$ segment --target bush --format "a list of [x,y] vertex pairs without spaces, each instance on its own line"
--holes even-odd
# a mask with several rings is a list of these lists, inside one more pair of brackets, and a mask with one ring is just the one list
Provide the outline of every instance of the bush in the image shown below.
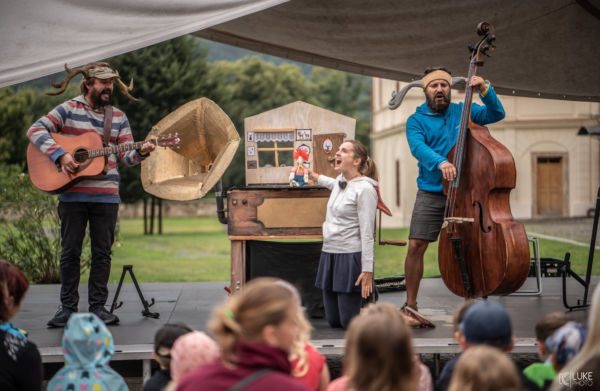
[[[61,252],[60,233],[60,222],[57,209],[57,198],[42,192],[33,187],[27,175],[22,173],[18,166],[10,165],[0,165],[0,257],[18,266],[32,283],[60,283],[60,256]],[[89,267],[91,256],[90,257],[89,235],[85,237],[81,259],[82,273]]]

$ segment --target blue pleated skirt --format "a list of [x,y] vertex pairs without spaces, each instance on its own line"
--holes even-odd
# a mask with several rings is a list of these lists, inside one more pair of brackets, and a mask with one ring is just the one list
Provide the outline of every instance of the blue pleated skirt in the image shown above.
[[340,293],[360,292],[361,286],[355,286],[355,283],[362,270],[361,259],[361,252],[340,254],[322,252],[320,256],[320,260],[316,278],[315,286],[320,289]]

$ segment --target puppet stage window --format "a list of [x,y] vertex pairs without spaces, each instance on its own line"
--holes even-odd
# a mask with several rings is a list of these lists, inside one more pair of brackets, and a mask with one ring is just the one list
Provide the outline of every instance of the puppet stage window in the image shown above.
[[268,130],[254,130],[254,137],[257,147],[259,167],[293,167],[293,144],[295,135],[293,129],[270,129]]

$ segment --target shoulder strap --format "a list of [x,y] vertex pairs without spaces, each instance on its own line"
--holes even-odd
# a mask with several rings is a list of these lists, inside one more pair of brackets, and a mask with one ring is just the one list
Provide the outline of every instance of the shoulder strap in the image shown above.
[[107,105],[106,107],[105,105],[104,116],[104,145],[105,147],[109,145],[111,131],[112,125],[113,109],[111,105]]
[[268,374],[272,372],[271,370],[267,369],[262,369],[247,376],[230,388],[228,391],[241,391],[251,384]]

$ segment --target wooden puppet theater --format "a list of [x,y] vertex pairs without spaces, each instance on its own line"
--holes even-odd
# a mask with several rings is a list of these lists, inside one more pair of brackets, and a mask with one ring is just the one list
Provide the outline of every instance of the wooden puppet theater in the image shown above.
[[298,101],[245,119],[244,125],[246,186],[227,191],[227,214],[228,234],[231,241],[231,291],[239,290],[246,280],[259,276],[276,276],[287,280],[297,286],[303,297],[303,302],[311,316],[322,316],[322,304],[321,293],[314,285],[322,243],[322,225],[324,221],[329,190],[308,183],[308,168],[329,176],[336,176],[333,166],[335,153],[344,140],[354,138],[356,120],[304,102]]

